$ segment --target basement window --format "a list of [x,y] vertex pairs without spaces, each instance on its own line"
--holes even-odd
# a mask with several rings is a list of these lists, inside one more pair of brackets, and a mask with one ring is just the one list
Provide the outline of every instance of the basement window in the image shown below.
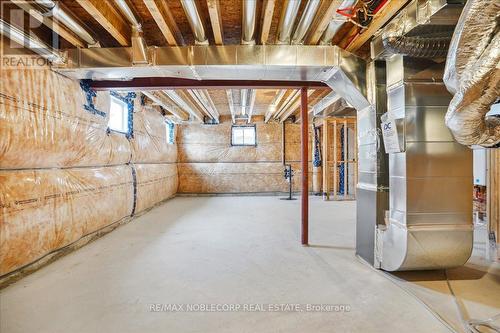
[[232,126],[232,133],[231,144],[234,146],[256,146],[256,126]]
[[111,96],[110,110],[109,115],[108,127],[110,130],[117,131],[123,133],[129,133],[129,120],[128,107],[127,103],[113,96]]

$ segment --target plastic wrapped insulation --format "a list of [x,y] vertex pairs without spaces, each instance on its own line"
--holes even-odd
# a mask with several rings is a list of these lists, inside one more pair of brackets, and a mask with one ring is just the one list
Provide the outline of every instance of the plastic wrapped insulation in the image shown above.
[[464,145],[480,145],[486,147],[492,147],[500,144],[500,117],[486,117],[486,113],[490,110],[491,105],[495,103],[500,95],[500,2],[488,0],[469,0],[465,6],[455,30],[448,53],[444,77],[444,81],[448,89],[454,96],[449,106],[446,116],[446,124],[458,142]]
[[133,204],[133,187],[131,167],[127,165],[109,167],[31,170],[18,171],[16,170],[0,171],[0,276],[26,265],[56,250],[68,245],[93,232],[131,215]]

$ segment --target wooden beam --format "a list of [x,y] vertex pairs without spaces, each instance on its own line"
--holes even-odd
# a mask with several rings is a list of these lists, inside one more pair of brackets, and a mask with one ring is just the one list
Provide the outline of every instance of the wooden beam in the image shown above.
[[265,115],[264,121],[267,123],[275,113],[278,109],[278,105],[279,105],[286,92],[287,92],[286,89],[279,89],[281,90],[277,90],[272,102],[271,102]]
[[324,14],[317,23],[313,23],[312,32],[306,39],[306,44],[317,45],[322,35],[327,28],[329,23],[335,14],[338,8],[342,2],[342,0],[323,0],[323,1],[318,12],[321,13],[325,7]]
[[220,4],[220,0],[207,0],[207,5],[211,24],[213,32],[215,43],[217,45],[223,45],[223,31],[221,15]]
[[176,23],[175,19],[168,6],[168,2],[164,0],[143,0],[143,1],[169,45],[175,46],[176,45],[183,45],[184,41],[181,33]]
[[131,38],[131,27],[126,22],[108,1],[96,0],[76,0],[78,4],[82,7],[104,28],[123,46],[129,46]]
[[154,102],[164,108],[175,116],[179,119],[183,121],[187,121],[189,119],[189,115],[181,109],[168,102],[166,96],[161,92],[143,91],[142,93],[145,95]]
[[275,0],[266,0],[263,6],[262,20],[261,31],[261,44],[263,45],[267,44],[267,42],[269,38],[269,34],[273,16],[275,4]]
[[66,40],[74,46],[84,48],[86,47],[85,43],[82,41],[68,29],[57,21],[47,16],[45,16],[37,10],[27,1],[16,1],[15,4],[26,12],[34,19],[39,22],[43,24],[52,30],[57,34]]
[[370,39],[371,39],[375,32],[381,28],[400,10],[410,1],[408,0],[394,0],[390,1],[387,1],[383,8],[380,9],[374,17],[367,29],[362,32],[347,46],[346,50],[350,52],[355,52]]

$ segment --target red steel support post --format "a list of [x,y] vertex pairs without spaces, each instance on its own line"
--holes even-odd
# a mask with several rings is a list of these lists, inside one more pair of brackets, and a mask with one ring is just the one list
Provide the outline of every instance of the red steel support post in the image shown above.
[[308,150],[309,137],[308,133],[309,129],[308,124],[308,103],[307,88],[302,86],[301,91],[301,152],[302,186],[301,207],[302,229],[302,245],[307,246],[308,244],[308,211],[309,201],[308,166],[309,155]]

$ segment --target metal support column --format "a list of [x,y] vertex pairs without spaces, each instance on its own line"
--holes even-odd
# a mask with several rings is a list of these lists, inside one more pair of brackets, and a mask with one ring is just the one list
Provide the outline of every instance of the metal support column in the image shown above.
[[308,211],[309,197],[308,174],[308,161],[309,157],[308,148],[308,133],[309,129],[308,122],[308,103],[307,88],[303,87],[301,90],[301,153],[302,197],[301,213],[302,221],[302,245],[308,245]]

